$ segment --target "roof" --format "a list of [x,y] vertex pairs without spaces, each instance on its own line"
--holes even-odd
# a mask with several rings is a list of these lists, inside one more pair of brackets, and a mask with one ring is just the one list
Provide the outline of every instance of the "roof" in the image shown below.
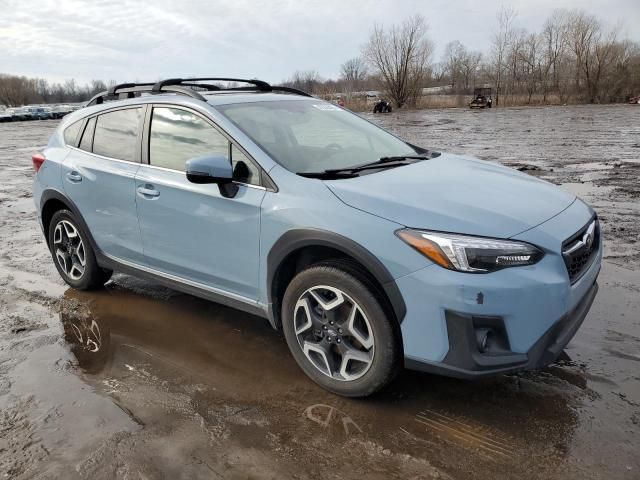
[[299,101],[323,101],[313,97],[307,97],[286,93],[232,93],[228,92],[224,93],[212,93],[206,92],[202,95],[210,105],[223,105],[241,103],[264,102],[288,100]]

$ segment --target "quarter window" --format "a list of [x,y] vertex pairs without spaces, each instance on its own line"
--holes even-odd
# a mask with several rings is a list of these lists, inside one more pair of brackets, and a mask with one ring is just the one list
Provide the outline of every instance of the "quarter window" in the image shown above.
[[93,139],[96,122],[96,117],[92,117],[88,122],[80,142],[79,148],[88,152],[91,152],[92,148]]
[[207,122],[195,114],[181,109],[162,107],[155,107],[153,111],[150,133],[149,146],[149,159],[151,165],[167,168],[184,172],[186,160],[205,155],[222,156],[229,159],[229,143],[227,139]]
[[65,129],[64,134],[64,140],[66,144],[70,145],[75,147],[77,138],[82,123],[82,119],[72,124]]
[[93,152],[100,155],[127,161],[136,161],[136,153],[137,139],[142,109],[140,108],[130,108],[132,109],[119,110],[103,114],[97,117],[93,142]]
[[231,150],[233,170],[233,179],[238,182],[255,185],[260,185],[260,173],[258,167],[240,150],[236,146],[232,144]]

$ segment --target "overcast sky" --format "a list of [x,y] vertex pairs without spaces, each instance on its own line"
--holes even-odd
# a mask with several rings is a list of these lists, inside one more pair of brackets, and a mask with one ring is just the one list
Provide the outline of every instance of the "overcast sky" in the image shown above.
[[640,0],[516,0],[512,1],[470,0],[203,0],[156,0],[145,2],[122,0],[57,0],[0,0],[0,72],[41,77],[56,81],[74,77],[81,83],[94,79],[125,81],[155,80],[161,77],[194,75],[255,77],[278,83],[296,70],[317,70],[324,78],[337,76],[344,60],[357,56],[374,23],[392,24],[416,12],[427,17],[430,27],[429,36],[435,43],[437,61],[447,41],[459,40],[469,48],[487,51],[495,24],[495,14],[501,4],[511,4],[517,12],[516,26],[537,31],[555,8],[581,8],[600,17],[608,25],[621,24],[624,36],[640,42]]

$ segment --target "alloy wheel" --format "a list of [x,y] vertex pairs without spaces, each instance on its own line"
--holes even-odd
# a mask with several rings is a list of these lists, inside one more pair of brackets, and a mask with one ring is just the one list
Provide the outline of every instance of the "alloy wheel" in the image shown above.
[[59,265],[66,275],[73,280],[79,280],[84,274],[86,263],[86,253],[83,241],[76,227],[70,222],[66,220],[61,220],[55,227],[53,239],[53,247],[56,259]]
[[375,342],[372,328],[363,310],[355,300],[339,289],[329,286],[315,286],[305,291],[296,302],[294,314],[294,325],[296,337],[303,352],[314,367],[325,375],[337,380],[352,381],[362,377],[369,369],[373,361],[375,350]]

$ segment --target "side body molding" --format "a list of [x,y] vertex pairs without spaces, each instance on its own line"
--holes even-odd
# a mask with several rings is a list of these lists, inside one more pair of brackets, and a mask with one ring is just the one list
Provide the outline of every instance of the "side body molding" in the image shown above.
[[406,313],[406,306],[399,289],[390,273],[378,258],[361,245],[346,237],[326,230],[305,228],[290,230],[283,234],[273,245],[267,257],[267,287],[269,311],[269,318],[273,326],[277,328],[277,313],[274,308],[274,280],[279,267],[288,255],[304,247],[313,246],[330,247],[354,258],[368,270],[382,287],[390,302],[397,320],[401,323]]

